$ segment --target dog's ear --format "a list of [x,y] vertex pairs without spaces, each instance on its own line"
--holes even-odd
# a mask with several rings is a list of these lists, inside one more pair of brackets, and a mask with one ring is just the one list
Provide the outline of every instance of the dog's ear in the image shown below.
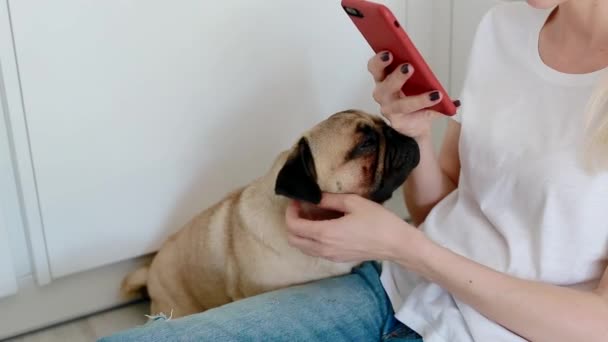
[[275,189],[275,194],[285,196],[294,199],[318,204],[321,200],[321,191],[317,183],[317,178],[314,160],[309,144],[305,138],[301,138],[291,155],[289,155],[284,165],[279,172],[276,180]]

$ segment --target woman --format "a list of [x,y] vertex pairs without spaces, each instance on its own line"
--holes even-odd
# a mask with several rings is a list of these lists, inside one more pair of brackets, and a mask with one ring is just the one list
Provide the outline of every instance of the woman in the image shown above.
[[608,341],[608,162],[608,80],[603,75],[608,64],[608,2],[598,0],[531,0],[527,3],[506,3],[493,8],[483,19],[476,34],[459,114],[449,124],[440,154],[436,157],[430,138],[431,120],[439,114],[424,110],[440,100],[429,94],[405,98],[399,89],[415,71],[408,64],[387,75],[385,69],[391,62],[391,52],[380,53],[369,61],[369,69],[376,82],[374,96],[382,112],[398,131],[416,138],[421,148],[421,162],[405,185],[406,203],[418,230],[379,205],[355,196],[325,194],[320,206],[345,212],[342,218],[325,221],[310,221],[299,217],[296,202],[287,211],[290,243],[308,254],[340,261],[385,260],[381,271],[368,262],[349,275],[261,295],[183,319],[157,322],[114,336],[119,340],[277,340],[376,341],[381,340],[434,341]]

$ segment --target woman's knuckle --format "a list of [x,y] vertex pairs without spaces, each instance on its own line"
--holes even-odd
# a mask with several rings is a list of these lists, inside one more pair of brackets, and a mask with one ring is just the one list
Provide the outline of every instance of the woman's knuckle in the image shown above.
[[378,103],[380,103],[382,102],[383,94],[382,90],[377,86],[376,86],[373,91],[372,94],[373,99]]
[[423,94],[416,97],[417,103],[420,107],[425,108],[433,104],[433,103],[428,96]]
[[326,231],[320,230],[315,232],[314,231],[312,238],[317,241],[324,241],[327,239],[327,235]]
[[419,98],[413,97],[409,97],[405,99],[401,99],[404,109],[406,109],[405,113],[412,113],[417,112],[422,109],[424,108],[424,104],[421,103]]
[[367,69],[370,73],[374,74],[375,68],[375,58],[373,57],[369,59],[367,63]]
[[386,117],[390,120],[389,116],[392,114],[392,111],[389,105],[385,104],[382,104],[380,107],[380,111],[382,114],[382,115]]
[[411,112],[411,99],[409,98],[403,98],[398,101],[396,105],[398,109],[399,113],[406,114]]
[[402,87],[404,83],[399,74],[395,72],[393,72],[387,77],[386,81],[387,85],[386,85],[391,91],[392,92],[398,92]]

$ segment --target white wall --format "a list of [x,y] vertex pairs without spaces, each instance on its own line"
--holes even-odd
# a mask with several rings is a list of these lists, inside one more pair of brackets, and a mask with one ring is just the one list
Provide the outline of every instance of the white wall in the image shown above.
[[[54,177],[63,172],[62,166],[57,164],[57,160],[65,151],[57,146],[47,145],[43,138],[64,139],[63,144],[69,146],[71,141],[79,141],[78,132],[80,128],[68,116],[80,110],[83,116],[96,114],[103,117],[104,97],[109,98],[122,91],[122,98],[131,97],[132,91],[146,98],[155,98],[148,91],[154,87],[146,89],[111,89],[116,80],[111,78],[120,72],[114,69],[122,64],[123,75],[118,77],[119,83],[128,84],[121,77],[132,73],[131,77],[138,77],[135,73],[157,69],[149,74],[160,74],[171,75],[172,71],[157,62],[169,57],[176,47],[184,48],[188,44],[184,37],[195,37],[209,46],[216,44],[217,53],[213,58],[212,47],[198,52],[200,57],[214,60],[218,68],[232,64],[236,66],[222,71],[228,79],[239,80],[238,70],[245,70],[248,64],[239,64],[239,59],[232,56],[223,62],[217,57],[223,54],[222,49],[230,49],[245,36],[248,40],[264,38],[266,42],[257,42],[259,49],[251,50],[257,60],[264,60],[266,53],[274,48],[265,35],[272,25],[291,25],[296,34],[289,39],[300,38],[299,47],[312,47],[304,55],[286,62],[287,56],[270,61],[264,61],[265,65],[284,65],[268,73],[283,73],[300,60],[313,58],[321,60],[329,55],[325,52],[329,48],[330,54],[337,57],[345,46],[343,41],[335,44],[327,33],[337,24],[336,37],[346,37],[347,44],[356,44],[357,50],[342,56],[352,65],[345,90],[339,93],[345,106],[358,106],[375,111],[375,105],[368,100],[371,87],[364,64],[369,52],[362,39],[334,4],[324,2],[322,7],[311,2],[308,6],[299,8],[320,16],[322,25],[310,26],[308,21],[288,16],[282,20],[267,22],[266,26],[250,33],[247,26],[248,10],[252,6],[222,5],[215,9],[233,20],[209,19],[213,7],[198,6],[190,11],[185,9],[192,5],[175,6],[169,12],[174,15],[164,16],[166,10],[161,2],[138,3],[134,1],[128,5],[109,2],[101,7],[87,9],[76,1],[66,1],[54,2],[52,6],[30,1],[10,2],[20,67],[23,71],[24,111],[32,127],[19,126],[20,122],[15,122],[16,129],[31,135],[32,146],[21,137],[17,137],[17,159],[27,161],[24,151],[30,147],[35,158],[31,166],[40,170],[39,191],[45,187],[45,173],[41,171],[47,157],[47,165],[55,164]],[[451,82],[449,32],[451,16],[451,1],[434,0],[430,1],[411,0],[407,1],[390,0],[385,2],[399,17],[404,17],[403,24],[442,82],[449,86]],[[35,223],[37,215],[44,219],[44,205],[66,205],[64,210],[47,209],[63,218],[70,217],[65,212],[74,212],[87,216],[86,210],[79,210],[77,205],[90,206],[91,202],[77,203],[73,208],[59,197],[44,197],[51,192],[37,193],[29,191],[29,201],[26,193],[26,217],[30,217],[29,228],[32,239],[38,242],[34,257],[39,270],[47,266],[46,251],[40,252],[39,243],[46,243],[47,234],[63,250],[65,243],[64,239],[74,233],[88,234],[84,230],[76,228],[68,233],[55,234],[44,231],[53,224],[52,216],[45,229]],[[31,270],[23,226],[28,226],[18,211],[18,200],[5,204],[8,209],[9,230],[17,274],[22,277],[27,276]],[[328,107],[327,103],[336,102],[336,86],[324,81],[330,74],[326,69],[335,64],[319,62],[319,69],[312,69],[307,86],[311,93],[298,95],[309,104],[313,98],[328,109],[317,107],[318,114],[337,109]],[[401,194],[397,192],[394,199],[387,206],[403,215],[407,215],[404,209]],[[47,129],[58,125],[59,116],[64,114],[64,122],[74,126],[62,133]],[[280,6],[273,4],[267,13],[291,13],[295,8],[287,4]],[[102,81],[88,79],[86,68],[98,69]],[[435,135],[436,141],[440,141],[445,121],[436,124]],[[59,176],[65,179],[85,179],[81,174],[67,172]],[[64,190],[56,178],[50,178],[46,183],[59,186],[58,193]],[[52,112],[58,110],[63,111],[65,105],[72,108],[71,114]],[[131,21],[139,23],[140,28],[134,32],[129,26]],[[56,225],[76,227],[74,222],[57,222]],[[191,207],[182,215],[181,222],[195,209]],[[261,160],[254,172],[261,172],[265,161]],[[262,83],[277,88],[278,84],[276,80]],[[62,16],[66,13],[79,13],[68,20]],[[222,30],[232,32],[228,40],[221,34]],[[135,39],[138,43],[131,46],[120,44]],[[87,50],[90,54],[88,62],[80,53]],[[127,70],[133,62],[140,71]],[[73,184],[73,191],[83,188],[83,184]],[[224,189],[220,187],[211,196],[218,196]],[[111,56],[96,53],[105,48]],[[114,149],[120,150],[121,141],[116,141]],[[26,162],[21,172],[21,176],[28,171]],[[195,29],[188,28],[189,22],[196,22]],[[65,73],[64,70],[78,70],[79,73]],[[155,107],[151,112],[161,110],[151,103],[147,106]],[[37,122],[36,113],[41,113],[39,118],[46,121]],[[198,65],[195,57],[191,57],[192,65]],[[272,153],[266,149],[265,154],[267,160]],[[35,201],[41,195],[40,209]],[[88,94],[88,98],[80,99],[83,92]],[[108,63],[120,61],[124,57],[125,61],[112,65]],[[179,17],[181,11],[191,16]],[[97,89],[95,94],[87,93],[91,89]],[[86,159],[89,155],[81,154],[80,159]],[[252,101],[250,97],[244,101],[240,96],[240,102]],[[132,122],[137,126],[146,121]],[[89,262],[82,260],[84,269]],[[156,97],[163,92],[156,89]],[[62,275],[63,271],[57,270],[56,275]],[[83,139],[88,133],[80,132]],[[172,27],[168,32],[162,27]],[[163,40],[169,43],[161,47]],[[200,84],[212,84],[211,80]],[[91,104],[80,107],[86,101]],[[310,116],[309,124],[315,120]],[[80,153],[86,153],[83,146]],[[178,35],[175,30],[183,30]],[[119,44],[119,49],[111,44]],[[51,99],[45,102],[38,99]],[[299,126],[307,125],[300,121]],[[258,11],[264,10],[256,5]],[[234,35],[240,31],[242,36]],[[110,22],[117,26],[106,25]],[[89,174],[98,171],[92,169]],[[65,258],[71,258],[69,252]],[[285,32],[282,39],[287,39]],[[154,16],[158,14],[165,19]],[[166,80],[157,84],[163,85]],[[176,37],[184,38],[180,41]]]
[[[263,7],[239,6],[235,4],[216,7],[189,4],[180,6],[174,6],[167,12],[162,2],[134,3],[128,5],[108,2],[100,7],[82,8],[78,1],[66,1],[56,2],[46,8],[35,1],[11,2],[11,7],[17,47],[17,51],[23,71],[23,87],[28,119],[30,123],[29,131],[32,141],[31,149],[34,154],[34,165],[39,172],[39,189],[42,209],[32,205],[26,206],[32,217],[39,208],[48,221],[44,230],[32,235],[42,235],[44,243],[49,238],[51,251],[55,244],[58,255],[66,251],[65,246],[74,241],[74,251],[81,247],[80,238],[90,232],[83,228],[86,220],[92,217],[94,221],[98,221],[89,211],[92,203],[103,205],[103,200],[95,199],[91,202],[77,201],[73,203],[64,200],[62,191],[66,189],[58,179],[73,180],[86,179],[81,170],[70,171],[58,162],[62,155],[69,153],[61,146],[71,146],[78,160],[85,160],[95,154],[103,157],[96,166],[90,166],[90,171],[83,170],[89,175],[98,172],[101,166],[111,164],[103,162],[104,152],[108,152],[108,146],[103,146],[97,151],[90,151],[87,146],[72,146],[71,141],[91,140],[89,132],[81,131],[81,127],[69,116],[78,113],[76,120],[98,117],[103,117],[106,113],[114,111],[124,116],[119,120],[122,126],[130,115],[134,115],[129,128],[122,131],[125,139],[131,139],[130,130],[141,131],[140,127],[146,127],[143,123],[162,112],[156,101],[159,96],[164,96],[166,101],[169,95],[158,89],[162,86],[167,86],[167,82],[174,82],[172,87],[181,81],[174,78],[174,71],[161,65],[163,60],[179,60],[185,58],[176,53],[177,49],[188,49],[187,45],[195,42],[187,40],[196,36],[199,43],[204,42],[217,49],[217,54],[213,56],[212,48],[185,51],[198,53],[198,56],[189,56],[190,68],[202,64],[196,58],[208,59],[214,67],[207,66],[212,75],[219,75],[214,68],[222,68],[224,64],[235,66],[219,72],[240,86],[249,82],[248,77],[241,81],[242,74],[253,73],[265,80],[261,82],[251,80],[249,88],[259,92],[257,85],[264,84],[285,94],[290,94],[276,79],[276,71],[284,77],[286,72],[294,73],[288,68],[305,60],[322,60],[328,56],[340,56],[350,62],[352,74],[345,76],[347,80],[345,91],[337,92],[334,85],[324,80],[332,74],[327,69],[337,64],[319,62],[308,71],[301,73],[307,75],[308,83],[305,87],[310,92],[298,95],[310,108],[312,98],[316,100],[315,115],[321,115],[338,109],[337,102],[348,106],[356,103],[361,107],[374,111],[376,106],[367,99],[371,86],[364,68],[365,59],[369,57],[364,43],[352,26],[333,4],[324,2],[324,7],[317,6],[313,2],[304,7],[291,7],[287,4],[280,6],[270,5],[265,13],[291,13],[295,10],[313,12],[323,23],[311,28],[308,21],[289,16],[277,21],[265,21],[266,25],[259,26],[260,20],[246,21],[251,19],[251,11],[264,11]],[[429,1],[413,0],[403,1],[385,1],[398,16],[404,16],[404,25],[442,82],[450,89],[453,96],[457,96],[464,72],[471,37],[476,25],[476,19],[496,1],[474,0],[459,2],[454,6],[452,1],[437,0]],[[18,208],[19,202],[5,199],[17,197],[17,189],[5,179],[6,189],[13,194],[3,196],[6,220],[10,239],[15,271],[21,278],[30,274],[31,268],[23,227],[25,223]],[[287,62],[287,56],[271,57],[271,60],[265,60],[269,50],[274,49],[273,43],[267,39],[271,28],[283,25],[292,26],[292,33],[270,33],[274,40],[299,38],[299,44],[291,46],[298,48],[316,46],[303,54],[298,54]],[[229,50],[238,46],[244,36],[252,44],[257,44],[256,49],[246,48],[252,58],[269,67],[266,71],[268,75],[273,74],[274,80],[270,80],[255,68],[251,71],[247,71],[249,64],[240,62],[242,56],[231,56],[225,61],[217,57],[224,55]],[[228,110],[239,115],[252,109],[246,107],[257,101],[258,113],[263,106],[272,106],[277,104],[267,101],[261,108],[255,97],[270,96],[262,91],[251,97],[252,91],[244,91],[245,97],[235,94],[244,105],[238,109],[232,104],[227,107],[218,104],[216,111]],[[124,114],[124,108],[116,107],[106,99],[113,97],[125,99],[132,98],[134,93],[139,97],[139,101],[152,110],[143,115],[135,101],[129,105],[134,106],[130,114]],[[153,75],[150,79],[156,81],[157,85],[144,84],[145,89],[112,89],[117,83],[130,84],[126,79],[133,80],[145,75]],[[100,126],[96,134],[101,134],[98,138],[104,139],[121,131],[122,127],[111,127],[118,121],[106,120],[107,127]],[[198,91],[209,93],[214,76],[210,77],[201,70],[190,70],[200,78],[211,78],[205,82],[200,82]],[[397,191],[395,198],[387,205],[392,209],[405,215],[401,195]],[[434,136],[438,147],[445,127],[445,120],[441,120],[435,125]],[[110,142],[110,149],[119,151],[125,159],[128,154],[135,151],[120,151],[125,144],[125,140]],[[329,38],[327,27],[338,27],[336,37],[346,37],[346,43],[342,41],[335,43]],[[198,205],[194,205],[175,218],[165,218],[164,220],[183,222]],[[94,185],[75,182],[72,186],[73,195],[87,186],[104,187],[104,183]],[[221,185],[210,192],[206,188],[208,197],[218,198],[228,185]],[[267,142],[261,157],[268,159],[274,154],[272,142]],[[268,160],[260,159],[259,163],[253,164],[251,173],[260,173]],[[192,100],[192,96],[184,95],[186,87],[175,92],[171,101],[176,102],[176,96]],[[356,53],[342,55],[347,43],[357,47]],[[294,125],[305,126],[314,122],[313,115],[307,114],[311,120],[306,121],[301,118]],[[212,19],[210,13],[223,13],[232,20]],[[104,222],[102,217],[101,223],[94,223],[89,229],[95,231],[103,230]],[[145,151],[156,150],[163,150],[163,144],[157,141],[157,145],[147,146]],[[74,268],[73,271],[90,267],[89,262],[85,257],[81,262],[82,266]],[[139,254],[146,252],[159,241],[146,244],[147,248],[140,250]],[[65,13],[79,13],[68,20],[61,16]],[[131,22],[138,22],[140,28],[134,31],[129,26]],[[52,191],[43,190],[48,186],[56,186],[56,195],[52,195]],[[158,130],[153,134],[162,135],[163,125],[156,123]],[[45,165],[55,167],[49,174],[43,171]],[[90,70],[98,73],[99,80],[92,80]],[[460,37],[461,41],[457,44],[452,44],[451,37]],[[230,176],[245,182],[245,177],[241,174]],[[56,275],[71,273],[57,268]],[[52,233],[53,225],[59,227],[58,234]],[[164,221],[158,217],[150,218],[148,223],[158,220]],[[57,124],[62,114],[65,125]],[[71,251],[62,258],[71,260]],[[143,156],[139,158],[155,159],[153,155]],[[47,129],[55,126],[64,132]],[[334,70],[334,75],[347,75],[343,72],[338,73]],[[69,231],[63,231],[65,226],[72,227]],[[130,46],[126,43],[134,41],[138,43]],[[225,81],[225,87],[230,87],[230,81]],[[50,214],[44,215],[46,205]],[[174,109],[165,107],[164,113]],[[167,198],[167,204],[176,198]],[[108,26],[106,22],[113,22],[113,27]],[[230,38],[218,33],[226,32]],[[251,116],[244,116],[245,120],[251,120]],[[188,67],[176,66],[186,71]],[[255,30],[250,29],[256,25],[260,27]],[[204,108],[203,102],[199,102],[200,108]],[[165,12],[174,14],[165,17]],[[56,216],[60,217],[57,222],[53,220]],[[123,167],[115,163],[114,168]],[[283,139],[287,139],[288,134],[284,134]],[[96,215],[104,215],[100,210]],[[343,20],[339,25],[336,19]],[[281,97],[279,93],[271,96]],[[173,229],[180,224],[174,223]],[[203,19],[199,23],[195,18]],[[282,44],[282,49],[289,45]],[[165,228],[167,223],[160,223]],[[69,216],[68,212],[77,214]],[[195,107],[191,107],[183,110],[190,110]],[[280,64],[281,68],[273,68]],[[53,142],[61,142],[53,146]],[[187,160],[192,158],[181,156]],[[302,111],[299,107],[295,112]],[[117,205],[122,209],[126,206]],[[55,206],[61,206],[56,211]],[[140,195],[135,191],[134,196]],[[187,17],[180,17],[183,13]],[[241,32],[240,36],[234,32]],[[97,61],[100,65],[93,65]],[[89,91],[95,89],[94,94]],[[133,200],[122,199],[129,202]]]
[[[377,110],[370,96],[372,84],[365,65],[372,52],[338,4],[321,0],[304,2],[253,2],[249,1],[215,2],[185,1],[170,4],[164,1],[98,2],[93,5],[74,0],[63,0],[50,3],[31,1],[11,1],[10,8],[28,136],[29,150],[17,150],[17,155],[31,153],[38,201],[25,203],[30,216],[40,215],[40,229],[30,226],[30,235],[43,236],[52,277],[59,277],[134,257],[154,250],[169,233],[177,229],[197,212],[221,198],[225,193],[265,172],[276,154],[290,145],[303,130],[336,111],[352,107]],[[392,7],[398,13],[405,13],[403,4],[395,0]],[[281,130],[269,131],[268,127],[279,123]],[[35,266],[44,267],[43,257]]]
[[[278,2],[125,1],[88,2],[61,0],[50,3],[30,0],[0,1],[0,64],[6,89],[0,96],[6,104],[5,121],[12,134],[12,144],[0,152],[0,162],[14,163],[15,172],[0,168],[0,176],[20,185],[19,191],[0,193],[0,199],[8,199],[0,208],[11,214],[11,241],[13,261],[24,274],[17,295],[0,299],[0,310],[12,313],[0,321],[0,338],[100,310],[125,302],[118,295],[120,280],[137,262],[117,262],[151,251],[169,234],[197,212],[239,185],[266,171],[276,152],[289,146],[301,131],[337,110],[353,107],[376,110],[370,95],[373,84],[365,66],[372,52],[337,3],[324,1]],[[386,1],[400,18],[405,17],[405,2]],[[23,238],[27,231],[33,263],[27,264],[28,249]],[[268,130],[269,125],[281,124],[279,131]],[[23,216],[16,207],[23,202]],[[301,16],[309,12],[315,20]]]

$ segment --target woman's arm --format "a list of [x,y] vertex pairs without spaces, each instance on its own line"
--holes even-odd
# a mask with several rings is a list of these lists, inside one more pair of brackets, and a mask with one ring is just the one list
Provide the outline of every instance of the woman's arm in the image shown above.
[[522,280],[493,270],[454,253],[425,238],[422,249],[423,253],[413,261],[411,256],[403,256],[403,239],[409,234],[400,234],[402,245],[396,244],[394,251],[395,261],[437,284],[493,321],[531,341],[569,342],[574,341],[608,341],[608,268],[604,274],[599,285],[592,293],[530,281]]
[[386,51],[377,54],[368,60],[368,69],[375,82],[375,88],[373,92],[373,98],[380,105],[382,114],[390,121],[392,127],[402,134],[412,137],[418,142],[421,156],[420,162],[409,177],[403,188],[406,205],[415,224],[420,224],[426,217],[432,208],[437,203],[455,189],[460,169],[458,151],[458,143],[460,132],[460,125],[451,119],[445,136],[442,150],[438,161],[432,141],[431,131],[433,119],[442,115],[434,111],[426,109],[441,101],[441,93],[434,91],[414,96],[405,96],[401,90],[410,77],[416,72],[411,64],[403,64],[388,74],[386,69],[392,62],[393,55]]
[[403,196],[414,225],[418,225],[422,223],[432,208],[457,187],[460,168],[459,154],[458,147],[460,132],[460,124],[450,119],[446,131],[438,160],[436,155],[431,136],[427,135],[421,137],[417,140],[420,147],[421,156],[419,165],[414,169],[406,181],[403,187]]
[[440,246],[428,238],[423,231],[417,229],[380,205],[355,195],[324,194],[319,207],[345,213],[341,218],[317,221],[300,217],[298,203],[291,203],[286,213],[289,243],[307,254],[339,262],[371,260],[391,260],[437,284],[490,319],[531,341],[569,342],[576,341],[608,341],[608,269],[596,290],[587,292],[519,279],[493,270]]

